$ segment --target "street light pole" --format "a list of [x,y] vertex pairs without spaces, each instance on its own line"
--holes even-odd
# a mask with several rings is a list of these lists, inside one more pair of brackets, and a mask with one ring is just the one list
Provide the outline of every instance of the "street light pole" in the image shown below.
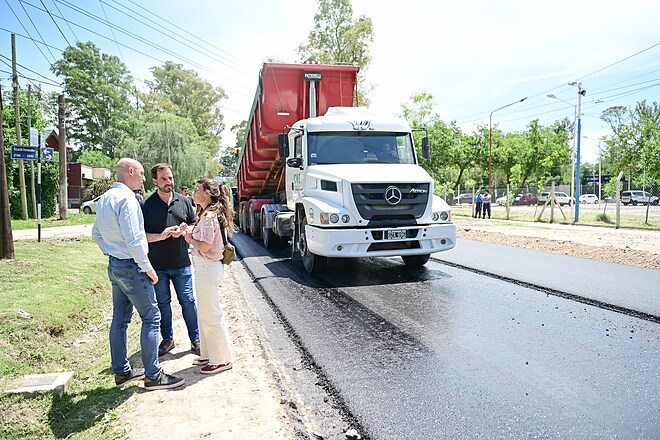
[[[575,197],[574,191],[575,187],[575,161],[576,139],[577,110],[577,105],[572,104],[560,98],[553,94],[548,94],[547,97],[560,100],[565,103],[574,108],[574,122],[572,131],[571,136],[572,138],[571,157],[570,156],[572,168],[571,171],[571,182],[569,194],[571,198]],[[575,204],[570,204],[570,208],[571,214],[574,218],[574,210]]]
[[[577,119],[577,138],[576,161],[576,198],[579,198],[580,194],[580,155],[581,133],[581,100],[582,96],[586,95],[586,91],[582,87],[582,83],[571,82],[569,85],[577,85],[578,89],[578,96]],[[579,220],[579,203],[575,203],[575,222],[577,223]]]
[[493,193],[492,182],[492,117],[495,112],[523,101],[527,99],[526,97],[519,100],[506,105],[501,107],[494,110],[490,113],[489,122],[489,190],[491,194]]

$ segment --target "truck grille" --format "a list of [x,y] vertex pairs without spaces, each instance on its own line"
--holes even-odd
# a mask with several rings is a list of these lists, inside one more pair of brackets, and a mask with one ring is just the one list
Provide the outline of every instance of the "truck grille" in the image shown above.
[[414,219],[419,218],[423,215],[427,205],[429,196],[430,183],[416,183],[376,184],[356,183],[351,185],[355,204],[362,218],[375,223],[381,222],[388,223],[392,222],[414,224]]

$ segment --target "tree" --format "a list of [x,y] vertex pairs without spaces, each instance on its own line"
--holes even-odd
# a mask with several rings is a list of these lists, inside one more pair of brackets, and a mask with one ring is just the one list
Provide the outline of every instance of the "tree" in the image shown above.
[[342,63],[356,65],[361,68],[358,83],[358,94],[361,106],[369,106],[368,94],[371,88],[364,79],[363,75],[371,60],[369,53],[369,43],[373,42],[373,25],[371,19],[363,15],[353,20],[353,11],[350,0],[318,0],[318,9],[314,17],[314,29],[310,32],[307,43],[301,44],[297,50],[301,62],[310,61],[318,61],[325,64],[337,64]]
[[363,15],[353,20],[353,11],[350,0],[318,0],[318,11],[314,17],[314,29],[310,32],[308,43],[299,45],[297,52],[302,61],[319,61],[326,64],[347,63],[354,64],[364,68],[368,66],[371,60],[369,53],[369,45],[373,40],[373,27],[371,19]]
[[93,167],[103,167],[108,168],[115,171],[116,160],[107,156],[98,150],[86,150],[77,158],[77,162]]
[[[147,110],[154,111],[164,111],[173,113],[181,117],[190,119],[200,137],[218,137],[224,128],[223,117],[220,111],[219,105],[222,100],[228,97],[222,88],[214,86],[202,78],[193,70],[184,69],[182,65],[167,60],[162,67],[153,67],[151,70],[154,77],[154,81],[146,81],[150,88],[151,93],[143,96],[143,100]],[[217,152],[217,141],[215,147]]]
[[91,41],[86,43],[80,41],[74,46],[68,46],[63,53],[63,58],[55,62],[52,67],[53,72],[64,79],[64,92],[67,97],[67,107],[71,107],[71,116],[68,120],[68,136],[79,141],[84,148],[98,148],[110,157],[116,157],[116,146],[123,138],[125,119],[130,108],[129,97],[132,79],[125,65],[115,56],[102,53]]
[[195,181],[201,177],[208,175],[213,161],[204,142],[198,135],[196,129],[190,120],[170,113],[159,113],[153,112],[145,115],[139,138],[131,139],[123,145],[120,151],[122,155],[133,157],[145,166],[147,176],[146,189],[153,187],[149,174],[149,168],[160,161],[171,164],[177,186],[183,185],[192,186]]

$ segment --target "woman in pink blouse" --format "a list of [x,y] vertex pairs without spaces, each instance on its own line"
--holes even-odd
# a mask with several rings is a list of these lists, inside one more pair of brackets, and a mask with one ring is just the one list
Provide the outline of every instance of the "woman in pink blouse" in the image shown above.
[[198,222],[191,228],[184,224],[180,225],[186,241],[193,246],[191,254],[194,271],[194,282],[198,305],[198,317],[200,336],[200,357],[194,359],[193,364],[203,366],[199,372],[206,374],[218,373],[232,368],[233,357],[226,323],[220,303],[220,288],[224,273],[224,267],[222,261],[224,247],[222,234],[234,229],[232,210],[225,193],[214,180],[202,179],[197,181],[193,196],[197,209]]

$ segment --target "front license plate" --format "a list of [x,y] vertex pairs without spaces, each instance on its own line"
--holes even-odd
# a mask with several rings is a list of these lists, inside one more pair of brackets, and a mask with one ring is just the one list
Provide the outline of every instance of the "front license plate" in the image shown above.
[[388,230],[386,235],[386,239],[391,240],[407,239],[407,231],[405,230]]

